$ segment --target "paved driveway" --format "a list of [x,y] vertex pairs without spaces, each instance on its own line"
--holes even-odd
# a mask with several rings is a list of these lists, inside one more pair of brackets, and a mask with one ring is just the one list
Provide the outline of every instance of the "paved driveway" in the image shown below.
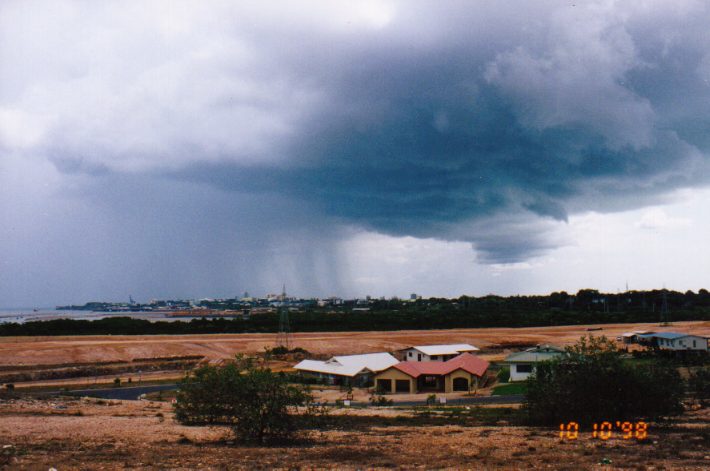
[[[138,400],[141,395],[154,392],[172,390],[177,389],[177,383],[151,386],[146,386],[124,387],[97,389],[75,390],[64,393],[76,396],[84,396],[120,400]],[[513,404],[523,402],[524,395],[502,395],[500,396],[491,396],[469,397],[451,398],[447,400],[446,405],[472,405],[495,404]],[[395,401],[393,406],[415,406],[426,405],[426,398],[421,400],[405,401]],[[352,406],[369,406],[369,402],[359,401],[351,401]]]
[[154,392],[178,389],[177,388],[177,384],[162,384],[164,385],[125,387],[98,389],[75,390],[64,393],[76,396],[85,396],[105,399],[126,400],[138,400],[141,395]]

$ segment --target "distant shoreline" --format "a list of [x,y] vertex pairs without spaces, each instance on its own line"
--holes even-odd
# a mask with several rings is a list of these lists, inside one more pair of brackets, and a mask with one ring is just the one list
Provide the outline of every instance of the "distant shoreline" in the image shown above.
[[199,318],[202,316],[184,317],[186,318],[166,316],[169,312],[140,311],[126,312],[92,311],[86,310],[58,310],[51,308],[47,309],[6,309],[0,310],[0,325],[7,323],[13,323],[24,324],[30,322],[48,322],[61,319],[76,321],[81,320],[86,320],[90,321],[120,317],[130,317],[131,319],[148,320],[152,322],[165,321],[170,321],[189,320],[193,318]]

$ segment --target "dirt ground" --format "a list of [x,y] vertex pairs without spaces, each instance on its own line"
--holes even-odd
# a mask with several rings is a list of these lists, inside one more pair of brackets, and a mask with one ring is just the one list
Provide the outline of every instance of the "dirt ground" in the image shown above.
[[[202,355],[211,360],[230,358],[237,353],[252,353],[263,352],[265,347],[274,347],[276,339],[276,334],[215,334],[209,335],[143,336],[78,336],[56,337],[0,337],[0,365],[29,365],[109,361],[129,361],[136,358],[164,357],[184,355]],[[411,331],[296,333],[292,335],[292,345],[306,349],[313,354],[324,355],[349,354],[383,351],[391,351],[414,345],[445,343],[470,343],[489,352],[484,354],[484,358],[495,360],[502,358],[509,350],[504,347],[512,342],[532,344],[547,343],[562,345],[574,343],[579,337],[590,333],[614,338],[623,332],[642,329],[683,331],[703,335],[710,335],[710,322],[706,321],[678,322],[668,327],[660,327],[656,324],[622,324],[542,327],[526,328],[497,328]],[[589,328],[602,330],[588,331]]]
[[65,379],[17,382],[13,383],[17,389],[28,388],[44,388],[51,387],[57,389],[67,387],[84,387],[89,388],[97,386],[101,386],[105,387],[112,386],[115,378],[119,378],[124,386],[138,386],[144,383],[152,383],[161,382],[178,381],[186,375],[182,372],[170,372],[160,371],[155,372],[143,373],[140,377],[140,382],[137,374],[126,374],[71,378]]
[[707,430],[710,414],[707,410],[688,413],[677,423],[668,427],[650,426],[648,439],[643,441],[614,439],[603,442],[584,433],[577,441],[561,440],[555,430],[514,426],[398,425],[397,416],[411,416],[412,412],[389,409],[337,410],[337,414],[352,414],[351,421],[377,415],[376,420],[363,425],[347,426],[322,432],[313,432],[309,440],[290,447],[243,446],[232,443],[228,429],[220,427],[187,427],[175,424],[169,404],[133,401],[63,400],[44,401],[17,400],[0,402],[0,468],[46,470],[53,467],[59,470],[90,469],[377,469],[385,468],[424,469],[710,469],[710,435]]
[[[325,401],[332,404],[339,400],[344,400],[348,399],[347,392],[336,387],[326,388],[328,387],[311,386],[311,392],[316,401],[320,402]],[[435,392],[437,402],[444,398],[448,401],[476,396],[477,397],[490,396],[493,388],[480,388],[475,394],[466,392],[453,392],[449,393]],[[392,395],[387,395],[387,399],[389,399],[396,403],[401,402],[414,401],[418,401],[422,402],[426,400],[429,393],[425,393],[407,394],[399,393]],[[370,400],[372,390],[365,388],[354,388],[352,391],[352,400],[357,402],[366,403]]]

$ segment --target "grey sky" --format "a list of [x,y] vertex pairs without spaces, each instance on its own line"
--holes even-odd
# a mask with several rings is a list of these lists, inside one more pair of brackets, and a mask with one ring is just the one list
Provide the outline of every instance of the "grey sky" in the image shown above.
[[[678,289],[704,287],[704,246],[688,252],[689,240],[708,229],[703,211],[710,145],[710,8],[706,2],[332,2],[117,2],[5,1],[0,10],[0,305],[43,305],[101,299],[218,296],[276,291],[284,280],[298,295],[402,295],[411,291],[435,295],[534,292],[591,287],[611,289],[624,283],[597,277],[602,254],[594,241],[608,240],[607,254],[624,248],[614,278],[644,280],[645,288],[673,282]],[[649,220],[656,224],[655,243],[641,247],[627,240],[647,237]],[[662,265],[644,266],[650,246],[663,248]],[[673,224],[675,211],[684,211],[683,224]],[[560,265],[561,253],[575,264]]]

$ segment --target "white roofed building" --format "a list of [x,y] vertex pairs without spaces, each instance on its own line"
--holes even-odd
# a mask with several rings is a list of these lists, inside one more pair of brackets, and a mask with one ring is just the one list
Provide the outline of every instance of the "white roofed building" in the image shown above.
[[478,348],[469,344],[446,344],[442,345],[434,345],[414,346],[403,350],[404,357],[403,361],[447,361],[465,352],[471,353],[479,350]]
[[367,386],[371,383],[373,374],[384,370],[398,363],[397,359],[388,352],[355,355],[335,356],[326,361],[312,360],[304,360],[293,367],[299,372],[320,378],[330,384],[347,384],[363,386]]
[[685,350],[695,350],[708,351],[708,337],[675,332],[658,332],[653,333],[638,335],[638,341],[642,344],[652,346],[664,350],[674,350],[678,351]]

